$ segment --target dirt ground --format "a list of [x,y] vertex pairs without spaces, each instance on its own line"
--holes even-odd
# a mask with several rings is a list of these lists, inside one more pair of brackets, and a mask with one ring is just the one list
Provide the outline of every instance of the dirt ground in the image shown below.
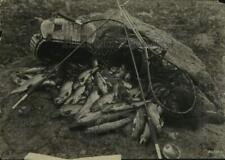
[[[21,115],[15,110],[11,110],[11,107],[21,95],[17,95],[9,96],[8,93],[16,87],[13,83],[10,76],[16,69],[26,66],[31,67],[40,65],[32,56],[32,53],[28,50],[30,36],[39,30],[33,17],[47,18],[54,12],[58,10],[64,11],[73,17],[94,12],[102,12],[108,9],[117,7],[113,1],[88,0],[72,2],[68,0],[64,2],[59,0],[44,1],[20,0],[17,2],[10,0],[4,2],[0,2],[0,18],[4,17],[4,38],[0,45],[0,83],[0,157],[3,159],[21,159],[29,152],[34,152],[52,155],[64,158],[72,158],[99,155],[121,154],[123,158],[129,159],[138,158],[156,158],[154,148],[151,143],[145,146],[139,144],[136,140],[132,140],[129,134],[129,125],[121,131],[116,131],[109,134],[94,136],[68,130],[68,122],[64,119],[58,119],[54,118],[57,109],[52,102],[52,94],[43,90],[38,91],[33,94],[24,102],[21,105],[29,106],[26,114]],[[127,6],[129,12],[146,22],[166,31],[185,44],[193,49],[196,54],[206,65],[208,70],[216,84],[224,108],[225,100],[225,57],[224,49],[225,39],[225,5],[212,0],[171,0],[165,1],[163,0],[155,1],[142,0],[138,1],[130,0]],[[180,128],[165,126],[164,131],[159,137],[159,144],[162,146],[167,143],[174,143],[180,147],[182,154],[182,158],[209,158],[210,150],[220,158],[220,153],[225,153],[225,124],[221,125],[209,124],[203,123],[200,128],[195,131],[185,127]],[[174,139],[165,133],[178,132],[178,137]],[[38,9],[33,9],[38,6]]]

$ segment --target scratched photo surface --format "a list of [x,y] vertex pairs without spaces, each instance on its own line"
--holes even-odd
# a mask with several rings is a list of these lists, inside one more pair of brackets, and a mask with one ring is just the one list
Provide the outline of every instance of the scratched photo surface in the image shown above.
[[0,0],[0,159],[22,159],[26,156],[26,160],[49,159],[70,159],[99,156],[115,155],[116,159],[134,159],[177,158],[225,158],[225,31],[225,0],[219,0],[93,0]]

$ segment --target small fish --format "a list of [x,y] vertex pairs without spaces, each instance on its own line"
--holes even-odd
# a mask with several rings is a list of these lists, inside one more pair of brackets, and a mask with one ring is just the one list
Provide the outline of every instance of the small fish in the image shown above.
[[158,132],[160,132],[164,124],[160,117],[159,109],[158,109],[157,105],[156,105],[153,103],[148,103],[147,105],[147,109],[149,114],[151,117],[151,119]]
[[96,75],[97,84],[101,92],[104,94],[108,93],[108,88],[107,84],[105,80],[99,72],[97,72]]
[[128,82],[122,80],[122,84],[125,88],[130,89],[132,89],[132,84]]
[[45,86],[56,86],[56,82],[52,80],[47,80],[43,82],[42,85]]
[[33,78],[29,80],[21,86],[13,90],[11,93],[12,94],[23,92],[29,89],[30,87],[38,85],[42,83],[43,83],[44,79],[45,81],[47,77],[45,77],[47,76],[43,74],[39,74],[33,77]]
[[78,80],[80,83],[80,85],[84,85],[89,78],[90,78],[92,74],[96,72],[98,69],[98,67],[95,67],[95,68],[87,70],[83,72],[79,75]]
[[114,130],[115,130],[122,127],[132,121],[133,120],[129,117],[127,118],[125,118],[117,121],[105,123],[103,124],[90,127],[85,130],[85,133],[89,133],[87,134],[93,133],[95,134],[108,132]]
[[86,87],[84,85],[79,87],[78,87],[74,93],[66,100],[65,104],[75,104],[79,101],[82,96],[82,95],[84,92]]
[[112,92],[113,93],[109,93],[104,95],[99,99],[95,102],[91,108],[91,111],[97,111],[101,109],[105,104],[109,104],[113,102],[114,98],[114,93]]
[[145,117],[145,113],[143,108],[141,108],[137,110],[136,115],[133,121],[133,125],[132,132],[131,136],[134,138],[138,138],[143,131],[145,126],[146,119]]
[[58,97],[56,98],[55,99],[55,104],[59,105],[61,104],[71,95],[72,91],[73,82],[72,81],[68,81],[64,83],[60,90],[60,93]]
[[74,115],[78,113],[82,107],[82,105],[76,104],[75,105],[67,104],[68,105],[64,105],[60,108],[60,112],[62,116]]
[[134,88],[129,90],[128,89],[128,93],[129,93],[131,97],[136,98],[140,95],[141,92],[139,88]]
[[80,111],[80,113],[85,113],[90,112],[90,109],[94,103],[95,102],[100,98],[100,95],[99,95],[97,90],[93,90],[95,91],[92,91],[86,102]]
[[150,128],[147,122],[146,122],[144,131],[143,132],[140,137],[140,139],[139,143],[142,144],[146,144],[150,138],[151,134],[150,133]]
[[23,74],[33,74],[40,73],[45,70],[45,67],[36,67],[32,68],[26,69],[21,72]]

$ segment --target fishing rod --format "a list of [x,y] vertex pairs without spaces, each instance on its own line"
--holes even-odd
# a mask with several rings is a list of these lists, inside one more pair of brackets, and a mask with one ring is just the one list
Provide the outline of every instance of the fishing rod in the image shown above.
[[[147,114],[147,118],[150,130],[152,140],[153,140],[154,145],[157,155],[158,159],[162,159],[162,156],[159,144],[158,144],[156,132],[155,126],[153,124],[151,116],[149,112],[148,107],[146,102],[144,93],[142,85],[138,71],[136,63],[133,52],[131,46],[128,34],[126,27],[125,25],[124,28],[124,29],[126,36],[129,48],[133,63],[137,78],[140,90],[141,90],[141,95],[144,102],[144,104],[145,110]],[[121,5],[120,6],[119,0],[117,0],[117,3],[121,13],[121,15],[123,15],[128,22],[130,26],[134,32],[137,37],[145,47],[145,52],[147,56],[147,46],[147,45],[145,41],[143,39],[138,31],[136,31],[136,30],[132,24],[131,20],[128,18],[124,12],[125,12]],[[149,65],[147,61],[147,69],[148,67],[149,69]],[[151,80],[149,76],[148,75],[149,81]],[[146,57],[147,60],[149,59]]]

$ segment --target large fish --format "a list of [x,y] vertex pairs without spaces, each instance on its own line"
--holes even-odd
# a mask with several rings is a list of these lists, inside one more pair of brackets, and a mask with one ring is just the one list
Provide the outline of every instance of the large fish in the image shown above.
[[100,73],[98,72],[97,71],[96,76],[97,84],[99,88],[102,93],[103,94],[109,93],[108,92],[108,88],[107,83]]
[[20,93],[25,91],[29,89],[29,88],[43,83],[47,78],[45,74],[39,74],[35,76],[26,82],[22,85],[11,92],[11,94]]
[[140,139],[139,143],[142,144],[146,144],[150,138],[151,134],[150,133],[150,128],[147,122],[146,122],[144,130],[140,137]]
[[[140,102],[134,102],[130,104],[128,104],[124,102],[116,103],[107,105],[107,106],[103,108],[102,112],[105,113],[115,112],[127,110],[132,110],[137,109],[145,104],[146,103],[142,101]],[[145,101],[148,102],[150,101]]]
[[55,99],[55,104],[59,105],[61,104],[71,95],[72,91],[73,82],[72,81],[68,81],[64,83],[60,91],[60,95],[56,98]]
[[70,126],[71,129],[76,129],[78,127],[88,126],[93,125],[96,121],[96,120],[100,118],[102,114],[99,110],[98,112],[90,112],[85,114],[79,115],[79,113],[76,117],[76,121],[72,124]]
[[78,87],[74,93],[66,100],[65,104],[75,104],[81,99],[82,95],[83,94],[85,90],[85,86],[84,85],[79,87]]
[[134,138],[138,138],[139,137],[142,132],[143,134],[144,126],[145,128],[145,123],[146,121],[144,108],[139,108],[141,109],[137,110],[136,115],[133,121],[133,125],[132,132],[131,136]]
[[78,113],[82,107],[82,105],[76,104],[75,105],[67,104],[68,105],[64,105],[60,108],[60,112],[62,116],[67,116],[74,115]]
[[90,109],[94,103],[95,102],[100,98],[100,96],[97,90],[93,90],[95,91],[92,91],[88,98],[86,102],[80,111],[81,114],[90,112]]
[[164,124],[160,117],[160,111],[156,104],[152,103],[148,103],[147,106],[148,113],[151,117],[152,122],[153,124],[156,128],[158,132],[160,132],[162,127],[163,127]]
[[80,84],[80,85],[84,85],[87,81],[92,75],[94,73],[98,70],[98,67],[95,67],[95,68],[87,70],[83,72],[79,75],[78,80]]
[[99,99],[95,102],[91,108],[91,111],[97,111],[103,108],[104,106],[104,105],[112,103],[114,100],[114,95],[115,97],[114,92],[112,92],[104,95]]
[[132,113],[131,112],[133,111],[127,110],[125,111],[124,111],[113,113],[106,113],[108,114],[103,113],[101,117],[95,122],[95,125],[101,124],[103,123],[115,121],[123,118],[129,117]]
[[118,128],[122,127],[132,121],[133,120],[129,117],[127,118],[125,118],[117,121],[111,122],[106,123],[90,127],[85,130],[85,133],[95,133],[93,134],[103,133],[118,129]]

